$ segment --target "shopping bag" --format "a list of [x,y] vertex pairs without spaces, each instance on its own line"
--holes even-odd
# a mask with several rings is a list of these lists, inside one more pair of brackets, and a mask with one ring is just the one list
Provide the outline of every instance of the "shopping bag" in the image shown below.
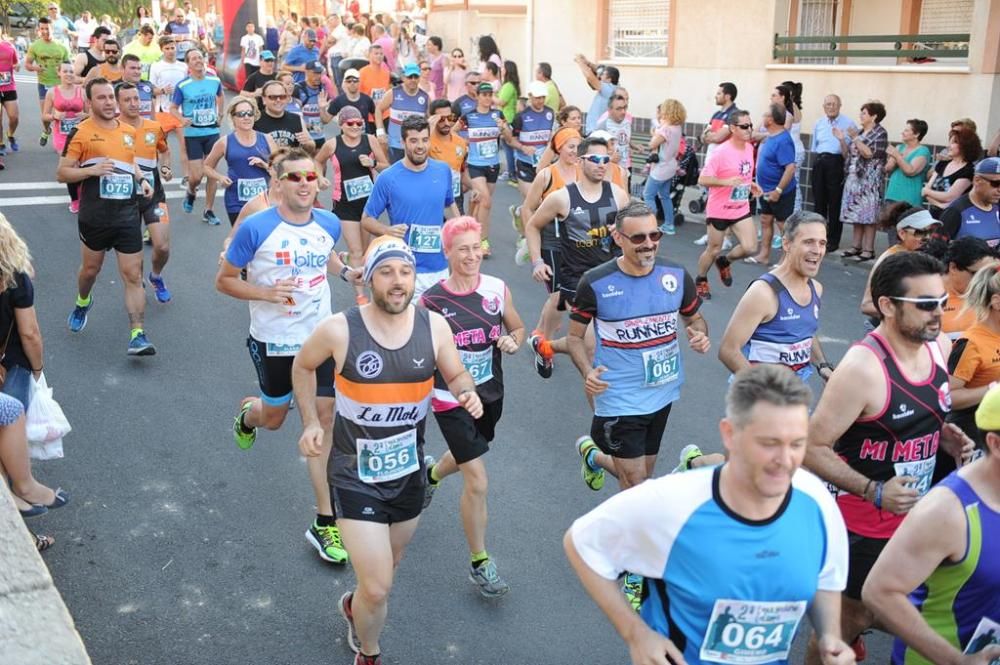
[[26,428],[31,458],[42,460],[63,458],[62,438],[72,430],[60,406],[53,398],[53,392],[47,383],[43,374],[32,382],[32,396],[26,417]]

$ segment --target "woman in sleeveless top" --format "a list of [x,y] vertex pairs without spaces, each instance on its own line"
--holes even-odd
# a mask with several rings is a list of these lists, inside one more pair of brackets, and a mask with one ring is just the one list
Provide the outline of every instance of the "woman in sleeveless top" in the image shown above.
[[[254,130],[253,126],[260,113],[253,100],[238,96],[229,106],[227,113],[235,131],[217,140],[204,163],[205,173],[225,188],[225,204],[231,225],[235,225],[236,220],[245,204],[267,188],[270,178],[267,157],[277,148],[271,136]],[[224,156],[227,162],[228,172],[224,174],[217,170],[218,163]]]
[[[69,134],[76,125],[88,116],[83,87],[76,83],[72,62],[63,62],[59,68],[60,84],[47,92],[43,105],[42,114],[43,120],[52,123],[52,146],[58,155],[62,154]],[[75,214],[79,211],[79,183],[66,183],[71,200],[69,207],[70,211]]]
[[[569,128],[577,130],[582,136],[583,126],[583,118],[582,113],[578,107],[574,106],[565,106],[558,114],[556,119],[560,129],[565,128]],[[540,158],[536,168],[539,171],[555,161],[557,154],[551,142]]]

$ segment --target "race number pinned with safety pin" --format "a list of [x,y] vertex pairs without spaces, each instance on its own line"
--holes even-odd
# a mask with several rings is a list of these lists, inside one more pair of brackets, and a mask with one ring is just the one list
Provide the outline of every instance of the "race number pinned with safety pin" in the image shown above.
[[704,661],[742,665],[752,665],[787,660],[791,644],[807,606],[806,601],[781,602],[767,602],[720,599],[716,601],[700,651],[700,658]]

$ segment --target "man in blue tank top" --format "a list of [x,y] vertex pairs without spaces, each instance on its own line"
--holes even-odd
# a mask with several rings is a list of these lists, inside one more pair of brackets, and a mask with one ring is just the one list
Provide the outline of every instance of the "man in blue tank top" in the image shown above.
[[800,212],[791,215],[785,222],[783,245],[785,257],[778,267],[751,283],[733,313],[720,344],[719,359],[733,374],[753,364],[768,363],[788,366],[805,381],[813,374],[813,364],[825,381],[834,369],[826,360],[818,340],[819,313],[823,291],[822,285],[813,279],[818,272],[825,253],[826,241],[826,224],[822,216],[809,212]]
[[[805,614],[819,634],[823,665],[845,665],[856,662],[850,648],[840,639],[839,604],[847,573],[847,534],[838,509],[822,481],[800,467],[805,454],[811,392],[796,376],[782,368],[762,364],[739,372],[726,395],[726,416],[718,427],[729,458],[724,465],[652,479],[623,491],[574,522],[563,540],[567,556],[583,585],[626,642],[633,663],[788,664],[791,646]],[[648,578],[649,587],[637,615],[618,589],[616,578],[627,569]]]
[[983,457],[946,477],[917,504],[889,541],[866,580],[862,593],[864,602],[891,633],[897,636],[891,662],[895,665],[950,663],[989,665],[1000,658],[1000,520],[1000,389],[994,387],[985,395],[976,412],[976,425],[984,434]]
[[[390,161],[394,163],[402,159],[404,154],[401,132],[402,123],[407,117],[415,115],[423,117],[428,116],[429,96],[419,88],[420,68],[416,63],[409,63],[403,70],[403,83],[389,90],[377,104],[374,116],[377,137],[388,150]],[[384,116],[388,112],[388,127],[386,131]]]

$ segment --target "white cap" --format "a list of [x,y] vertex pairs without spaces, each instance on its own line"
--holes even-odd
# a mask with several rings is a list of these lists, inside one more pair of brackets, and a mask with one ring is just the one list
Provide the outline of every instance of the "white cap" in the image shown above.
[[528,87],[528,95],[531,97],[548,97],[548,86],[544,82],[535,80],[530,83]]
[[354,68],[352,68],[345,71],[344,75],[344,79],[351,77],[360,79],[360,74],[358,70]]
[[593,130],[586,138],[597,138],[602,139],[609,142],[616,138],[610,133],[604,130]]

